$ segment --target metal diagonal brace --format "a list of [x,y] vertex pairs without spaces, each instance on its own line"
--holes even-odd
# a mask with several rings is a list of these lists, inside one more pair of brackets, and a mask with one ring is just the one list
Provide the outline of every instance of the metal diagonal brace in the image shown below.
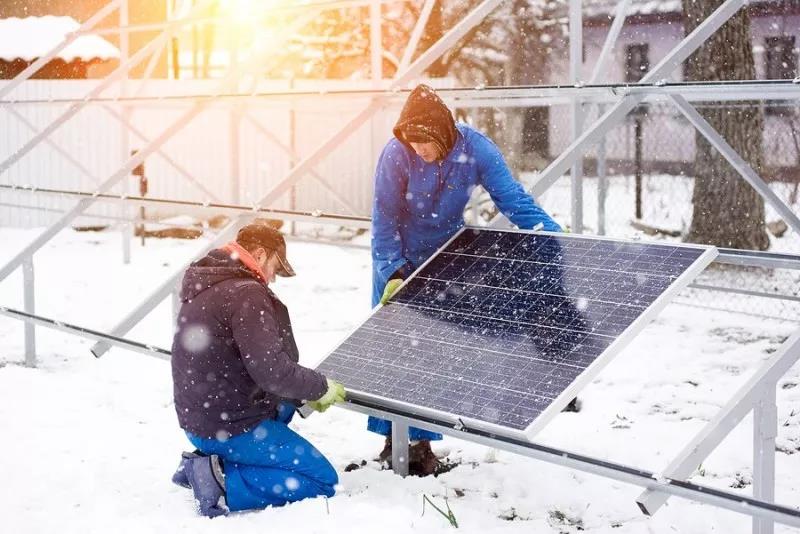
[[[171,275],[163,282],[117,325],[110,332],[110,336],[122,337],[144,318],[147,314],[172,293],[184,275],[184,269],[182,268]],[[240,228],[255,218],[255,214],[244,214],[233,220],[205,247],[192,258],[189,263],[198,260],[206,255],[209,250],[219,247],[232,240]],[[111,344],[105,341],[99,341],[89,349],[98,358],[111,348]]]
[[731,165],[778,213],[795,232],[800,233],[800,218],[781,198],[777,196],[767,184],[752,168],[700,114],[683,96],[673,94],[669,97],[680,111],[689,121]]
[[[529,190],[534,197],[541,195],[559,178],[566,173],[574,161],[582,157],[585,151],[596,143],[627,116],[646,96],[642,94],[630,94],[625,96],[596,121],[547,167],[539,176]],[[677,68],[744,5],[747,0],[727,0],[718,8],[664,58],[643,77],[640,83],[652,83],[666,77]],[[497,226],[505,223],[505,217],[499,214],[490,222],[490,226]]]
[[437,0],[426,0],[422,8],[416,23],[413,29],[397,70],[402,71],[408,67],[415,52],[436,1]]
[[[275,145],[287,154],[290,158],[290,163],[294,164],[300,159],[295,150],[285,144],[272,132],[263,126],[260,122],[250,115],[245,115],[246,120],[257,130]],[[332,197],[353,214],[358,213],[358,210],[346,199],[335,190],[315,169],[311,169],[309,173]]]
[[606,70],[607,64],[625,21],[627,13],[631,0],[620,0],[617,6],[615,17],[610,28],[603,46],[590,78],[589,84],[595,84],[600,76],[600,74]]
[[[775,382],[789,370],[800,358],[800,328],[790,338],[786,340],[767,362],[739,389],[733,397],[676,457],[663,471],[664,478],[684,480],[688,478],[702,461],[715,449],[735,426],[753,409],[763,396],[763,385]],[[642,511],[648,515],[652,515],[668,500],[669,494],[648,490],[639,495],[636,501]]]
[[[100,184],[100,179],[95,175],[85,166],[76,159],[73,155],[50,138],[46,138],[44,141],[53,149],[61,155],[65,160],[69,162],[96,185]],[[8,107],[7,110],[17,119],[35,133],[38,131],[35,125],[31,122],[22,114],[12,107]]]
[[[163,158],[166,162],[200,191],[206,195],[207,199],[219,202],[220,198],[207,188],[184,167],[176,161],[162,149],[155,150],[155,153]],[[151,141],[142,131],[126,120],[123,114],[114,109],[111,106],[103,104],[102,108],[127,128],[132,133],[140,139],[144,143],[149,144]]]

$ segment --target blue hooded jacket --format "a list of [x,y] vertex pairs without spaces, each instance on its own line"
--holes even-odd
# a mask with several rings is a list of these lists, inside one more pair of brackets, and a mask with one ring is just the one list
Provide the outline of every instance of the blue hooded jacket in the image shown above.
[[379,159],[375,176],[375,187],[372,218],[373,306],[378,304],[388,280],[397,272],[403,277],[408,276],[426,260],[464,225],[463,212],[474,188],[480,185],[487,191],[498,208],[518,228],[531,229],[541,222],[545,231],[561,231],[560,227],[534,200],[513,177],[498,147],[482,133],[466,124],[456,124],[457,135],[453,147],[442,160],[428,164],[409,147],[395,137],[387,143]]

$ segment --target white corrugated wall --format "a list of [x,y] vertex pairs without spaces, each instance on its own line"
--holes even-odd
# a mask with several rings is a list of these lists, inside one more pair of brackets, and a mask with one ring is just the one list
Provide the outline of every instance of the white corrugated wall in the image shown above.
[[[370,102],[367,97],[325,96],[323,92],[352,86],[353,82],[306,82],[294,88],[320,90],[320,98],[298,100],[263,98],[213,100],[183,129],[165,143],[161,149],[223,202],[255,203],[285,176],[292,163],[288,154],[258,128],[266,130],[283,145],[292,147],[301,158],[308,155]],[[399,111],[399,103],[382,110],[358,129],[316,167],[317,172],[361,215],[370,214],[373,169],[381,148],[391,135],[391,127]],[[55,132],[51,138],[85,166],[102,182],[123,165],[122,144],[124,130],[105,107],[122,112],[120,102],[90,103]],[[99,182],[85,176],[50,146],[42,142],[0,177],[0,183],[94,192]],[[76,200],[31,193],[0,190],[0,225],[30,227],[48,225],[59,215],[51,210],[67,210]],[[12,109],[42,129],[67,109],[69,104],[18,104],[0,108],[0,162],[9,157],[31,138],[34,133],[11,114]],[[145,160],[150,197],[207,201],[207,196],[156,153]],[[128,104],[132,124],[151,140],[192,107],[194,100],[162,100]],[[9,98],[23,101],[82,97],[96,85],[97,80],[39,80],[24,82]],[[350,211],[307,174],[295,188],[294,209],[346,213]],[[177,82],[156,80],[147,83],[144,95],[208,94],[217,82],[206,80]],[[233,173],[233,129],[238,127],[239,186],[237,195]],[[96,203],[88,213],[117,216],[121,212],[118,204]],[[259,84],[258,91],[288,89],[287,81],[267,81]],[[163,216],[178,214],[180,210],[148,208],[148,214]],[[142,148],[146,143],[131,132],[130,149]],[[272,207],[292,208],[290,195],[286,195]],[[128,177],[129,193],[138,194],[137,177]],[[136,94],[139,82],[129,82],[128,94]],[[99,222],[82,217],[80,224]],[[111,190],[118,194],[122,192],[121,184]],[[17,203],[27,208],[8,207]]]

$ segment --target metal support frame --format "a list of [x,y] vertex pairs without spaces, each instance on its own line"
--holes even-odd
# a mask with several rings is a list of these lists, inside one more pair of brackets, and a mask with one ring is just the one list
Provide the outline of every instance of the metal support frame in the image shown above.
[[[217,201],[222,201],[215,193],[203,185],[203,182],[190,173],[184,166],[175,160],[160,147],[153,153],[159,156],[179,174],[182,176],[199,191],[203,193],[207,199]],[[130,114],[124,115],[113,108],[109,105],[102,105],[103,109],[119,122],[123,124],[128,131],[136,136],[140,141],[146,145],[152,142],[143,132],[132,123]]]
[[[574,162],[583,157],[584,152],[617,125],[638,105],[644,100],[644,96],[638,93],[629,93],[618,101],[602,116],[555,159],[539,176],[529,189],[534,197],[540,195],[568,170]],[[642,83],[648,84],[667,76],[677,68],[744,5],[747,0],[727,0],[719,7],[641,79]],[[502,215],[497,215],[489,225],[494,226],[507,223]]]
[[[626,19],[631,0],[620,0],[617,6],[615,16],[605,40],[600,54],[590,77],[589,84],[596,84],[600,77],[601,73],[605,71]],[[602,136],[598,142],[597,153],[597,165],[598,195],[597,216],[598,220],[597,231],[598,235],[606,235],[606,204],[608,189],[606,158],[606,137]],[[602,116],[606,110],[604,104],[597,104],[598,115]]]
[[[382,106],[387,96],[382,96],[375,99],[307,157],[298,163],[258,202],[258,206],[269,206],[289,190],[309,171],[375,113]],[[421,55],[406,69],[395,76],[389,88],[391,90],[402,87],[425,70],[437,58],[500,4],[503,0],[484,0],[479,5]],[[111,330],[114,335],[124,335],[166,297],[174,283],[175,274],[166,283],[161,285]],[[235,231],[250,219],[239,219],[221,232],[217,238],[199,253],[200,257],[233,237]],[[98,342],[91,350],[98,358],[111,347]]]
[[[755,408],[759,408],[754,434],[754,441],[756,445],[754,479],[755,486],[755,472],[759,474],[758,491],[760,496],[767,500],[774,495],[774,456],[765,450],[771,446],[774,455],[774,434],[777,428],[772,411],[775,400],[775,387],[777,380],[787,372],[800,358],[800,329],[798,329],[737,391],[731,399],[716,415],[673,460],[662,472],[662,476],[671,479],[687,480],[696,468],[722,441],[737,424]],[[642,493],[637,499],[637,504],[645,514],[652,515],[666,502],[668,495],[660,492],[648,490]]]
[[702,116],[695,108],[679,95],[671,95],[670,98],[678,109],[687,119],[731,165],[742,177],[750,185],[762,196],[794,231],[800,233],[800,217],[781,199],[772,190],[766,183],[752,168]]
[[[126,334],[168,296],[174,292],[176,286],[183,277],[184,269],[180,269],[171,275],[151,292],[138,306],[131,311],[116,325],[110,331],[111,336],[121,337]],[[209,250],[220,247],[234,238],[239,229],[253,219],[254,215],[241,215],[227,224],[210,243],[200,251],[194,255],[190,263],[199,259],[206,255]],[[104,341],[100,341],[89,349],[98,359],[111,348],[111,344]]]
[[[688,482],[666,478],[656,473],[514,438],[494,435],[488,432],[464,427],[457,429],[443,422],[396,409],[377,405],[373,402],[355,395],[350,395],[347,402],[341,406],[354,411],[392,420],[398,436],[405,436],[407,446],[407,427],[413,426],[433,431],[540,460],[626,483],[642,486],[650,491],[690,499],[769,521],[776,521],[792,526],[800,526],[800,510]],[[69,333],[90,339],[101,340],[123,348],[169,361],[170,352],[165,349],[121,338],[94,330],[0,306],[0,315]],[[398,444],[404,444],[401,438]]]
[[[570,82],[575,85],[581,85],[581,73],[583,65],[583,33],[582,0],[570,0],[569,7],[569,42]],[[583,232],[583,157],[574,159],[570,170],[571,183],[571,224],[572,232],[579,234]],[[583,105],[581,99],[577,96],[572,99],[571,110],[571,133],[573,141],[579,137],[582,129],[583,121]]]
[[[777,379],[773,380],[766,380],[762,387],[762,395],[755,405],[753,411],[753,497],[766,502],[775,502],[775,443],[777,435],[777,408],[776,401]],[[764,518],[753,518],[753,534],[774,534],[774,521]]]
[[[131,153],[130,130],[124,126],[130,122],[131,110],[129,106],[123,105],[123,114],[120,126],[120,161],[124,162],[129,158]],[[129,264],[131,259],[131,245],[133,229],[132,225],[124,224],[121,231],[123,264]],[[122,32],[119,36],[120,42],[120,63],[128,61],[129,54],[130,35]],[[119,11],[119,27],[127,26],[129,22],[129,0],[121,0]],[[123,97],[128,95],[128,72],[120,84],[120,92]],[[129,195],[130,180],[123,179],[122,191],[125,196]],[[124,203],[120,203],[120,216],[128,219],[127,207]]]
[[[143,147],[134,155],[129,158],[125,164],[98,186],[97,194],[105,193],[131,172],[137,166],[196,117],[204,109],[205,99],[196,102],[176,120],[172,123],[147,145]],[[46,243],[72,220],[79,215],[94,202],[94,197],[81,200],[6,264],[0,270],[0,281],[5,278],[20,265],[24,258],[33,254]],[[240,78],[243,68],[252,68],[261,58],[263,54],[256,54],[248,60],[246,66],[233,65],[228,73],[216,86],[222,91]],[[69,118],[81,108],[81,104],[75,104],[63,115],[37,136],[43,139],[56,129],[52,126],[62,124],[65,117]],[[301,17],[281,32],[281,36],[307,21],[308,17]],[[141,53],[165,35],[161,35],[134,55],[139,61],[145,57]],[[193,12],[205,6],[212,0],[202,0],[193,7]],[[115,78],[126,71],[117,70],[110,78]],[[105,87],[110,83],[106,80],[97,87]],[[13,156],[5,161],[19,160],[18,156]],[[130,69],[133,58],[126,63]],[[89,93],[94,94],[97,88]],[[2,165],[0,165],[0,173],[2,173]],[[312,11],[311,16],[317,13]]]
[[[0,184],[0,190],[23,192],[28,192],[32,194],[45,194],[62,197],[81,198],[92,198],[97,202],[124,202],[136,206],[175,206],[192,212],[199,211],[206,212],[210,210],[215,212],[236,216],[247,214],[257,217],[261,216],[281,220],[319,224],[327,224],[365,229],[370,229],[370,218],[362,216],[297,211],[221,203],[200,202],[150,197],[129,196],[124,198],[110,194],[96,194],[88,192],[36,188],[31,186],[20,186],[5,184]],[[63,213],[65,210],[53,210],[46,208],[8,204],[13,207],[22,207]],[[87,214],[85,216],[105,218],[111,220],[131,220],[118,217],[112,217],[103,215]]]
[[[24,311],[30,314],[35,314],[35,280],[33,258],[27,257],[23,263],[22,267],[23,273],[23,291]],[[29,367],[36,367],[37,362],[35,329],[35,325],[31,323],[25,323],[25,365]]]
[[392,449],[392,468],[395,473],[404,477],[409,474],[409,426],[407,422],[403,421],[393,421],[391,433]]
[[[606,204],[608,193],[608,185],[606,151],[606,139],[604,135],[599,142],[597,150],[597,217],[598,221],[597,226],[597,233],[600,235],[606,235]],[[602,115],[605,111],[605,105],[601,104],[598,107],[598,112]]]
[[[569,104],[574,96],[579,96],[585,103],[610,105],[618,103],[621,97],[641,96],[644,102],[661,100],[677,93],[690,102],[724,102],[748,100],[775,101],[795,100],[800,98],[800,83],[789,80],[709,81],[701,82],[669,82],[662,79],[648,82],[574,85],[551,85],[489,86],[482,88],[440,88],[436,90],[447,103],[459,108],[484,107],[506,108]],[[88,105],[102,105],[130,103],[153,109],[174,108],[192,100],[214,98],[209,104],[219,107],[230,106],[233,101],[239,100],[283,108],[285,101],[320,100],[320,90],[290,90],[280,90],[204,93],[187,93],[167,95],[147,95],[122,97],[114,95],[98,97],[87,100],[77,97],[13,99],[0,100],[0,107],[49,106],[62,106],[83,101]],[[333,102],[338,98],[385,98],[385,103],[399,103],[407,97],[407,90],[399,87],[391,90],[354,89],[324,90],[324,97]]]
[[229,113],[229,163],[229,173],[231,202],[237,204],[241,201],[241,172],[240,157],[241,149],[240,145],[242,114],[239,106],[233,106]]
[[[247,115],[246,120],[260,133],[289,156],[291,165],[295,164],[301,159],[294,148],[285,144],[272,132],[266,128],[251,115]],[[335,199],[339,204],[347,209],[350,213],[355,214],[359,211],[345,198],[334,189],[314,168],[309,170],[309,175]]]

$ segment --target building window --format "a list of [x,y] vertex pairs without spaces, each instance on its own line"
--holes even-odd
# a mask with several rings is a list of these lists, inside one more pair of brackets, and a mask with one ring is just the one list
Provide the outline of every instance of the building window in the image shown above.
[[625,81],[628,83],[638,83],[644,75],[650,70],[649,49],[649,44],[632,44],[626,46],[625,62]]
[[522,146],[523,152],[527,154],[534,153],[544,157],[549,157],[549,107],[530,107],[524,109],[522,135]]
[[[778,37],[767,37],[765,40],[765,48],[766,52],[765,57],[766,64],[765,69],[766,78],[770,80],[775,80],[794,79],[797,75],[798,57],[795,48],[795,36],[780,36]],[[782,114],[784,109],[780,102],[773,102],[766,105],[766,112],[771,115]]]

